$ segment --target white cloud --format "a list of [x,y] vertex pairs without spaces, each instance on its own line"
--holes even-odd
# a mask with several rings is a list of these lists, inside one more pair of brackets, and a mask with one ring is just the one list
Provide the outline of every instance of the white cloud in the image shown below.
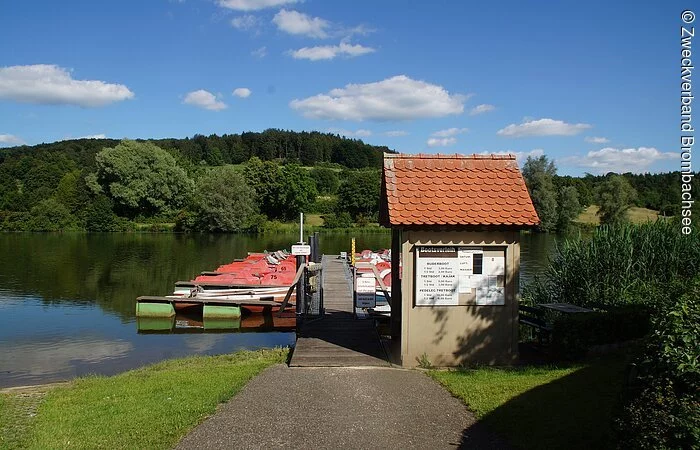
[[407,131],[403,130],[392,130],[382,133],[386,136],[393,137],[398,137],[405,136],[409,134]]
[[518,125],[511,124],[497,132],[498,135],[510,137],[545,136],[571,136],[579,133],[586,129],[591,128],[591,125],[583,123],[571,124],[558,120],[543,118],[544,119],[526,121]]
[[84,136],[76,138],[77,139],[106,139],[107,137],[105,134],[101,133],[102,134],[97,134]]
[[240,98],[246,98],[250,96],[252,92],[251,91],[251,90],[247,88],[242,87],[240,88],[236,88],[231,94]]
[[340,30],[339,35],[344,35],[347,39],[355,35],[365,36],[375,32],[376,30],[365,25],[359,25],[354,27]]
[[231,20],[231,25],[235,28],[239,30],[246,31],[257,29],[260,24],[259,20],[256,16],[247,14],[247,15],[240,16],[236,17]]
[[615,172],[621,173],[628,172],[638,173],[648,171],[651,166],[659,161],[671,159],[676,159],[678,155],[672,152],[662,152],[652,147],[641,147],[637,148],[617,149],[608,147],[600,150],[588,152],[585,156],[573,156],[562,159],[562,162],[569,163],[579,167],[586,168],[598,173]]
[[452,127],[454,128],[445,129],[437,131],[432,133],[431,136],[436,137],[450,137],[458,135],[469,131],[468,128],[456,128]]
[[105,340],[95,336],[81,333],[79,337],[57,339],[53,345],[38,347],[35,342],[27,340],[17,340],[10,346],[4,346],[0,356],[0,367],[8,373],[26,373],[33,376],[48,375],[61,378],[73,378],[76,374],[76,366],[80,363],[98,364],[112,358],[116,360],[126,356],[134,350],[132,343],[118,340]]
[[340,135],[348,137],[367,137],[372,135],[372,131],[365,129],[359,129],[355,131],[352,131],[339,128],[329,128],[327,131],[331,133]]
[[218,5],[225,8],[241,11],[252,11],[282,6],[288,4],[296,3],[298,0],[218,0]]
[[218,111],[227,108],[227,105],[217,99],[215,95],[205,90],[200,89],[200,90],[189,92],[185,97],[183,103],[203,108],[209,110]]
[[304,47],[297,50],[290,50],[289,53],[296,59],[307,59],[313,61],[334,59],[336,56],[341,55],[352,57],[359,56],[370,53],[375,52],[375,49],[370,47],[366,47],[359,44],[353,45],[342,41],[338,46],[326,46]]
[[267,50],[266,46],[263,46],[251,52],[251,55],[260,59],[264,58],[267,54]]
[[135,94],[122,84],[112,84],[96,80],[74,80],[68,70],[55,65],[38,64],[38,65],[0,67],[0,99],[13,100],[19,102],[41,104],[67,104],[85,107],[99,107],[115,102],[133,98]]
[[0,134],[0,146],[10,146],[25,145],[26,143],[24,140],[17,136],[9,134]]
[[480,104],[471,109],[469,113],[472,116],[481,114],[489,112],[495,110],[495,106],[490,104]]
[[377,82],[362,84],[349,84],[342,88],[333,89],[326,94],[320,94],[300,100],[296,99],[290,102],[290,107],[302,113],[305,117],[318,119],[363,120],[406,120],[422,118],[440,117],[463,113],[465,96],[450,93],[441,86],[409,78],[403,74]]
[[457,139],[453,137],[447,137],[445,138],[429,138],[426,143],[429,147],[443,147],[453,145],[457,142]]
[[282,9],[274,16],[273,21],[280,31],[295,35],[299,35],[316,38],[324,38],[328,37],[328,30],[332,24],[328,21],[318,17],[312,17],[305,14],[292,10]]
[[605,144],[610,142],[610,140],[604,137],[585,137],[585,141],[589,143],[600,144]]
[[502,155],[514,155],[520,167],[521,167],[527,159],[529,157],[537,158],[544,155],[544,150],[540,148],[534,149],[528,152],[520,151],[509,151],[511,150],[493,152],[485,151],[479,153],[485,155],[489,154]]

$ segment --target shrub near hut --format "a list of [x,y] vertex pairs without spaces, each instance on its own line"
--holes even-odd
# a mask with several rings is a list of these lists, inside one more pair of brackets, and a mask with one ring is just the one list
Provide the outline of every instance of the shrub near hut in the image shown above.
[[668,302],[658,312],[653,321],[653,331],[649,337],[644,353],[636,360],[637,376],[630,381],[625,393],[624,407],[616,422],[621,444],[625,448],[674,449],[679,448],[700,448],[700,275],[691,282],[675,282],[668,291]]

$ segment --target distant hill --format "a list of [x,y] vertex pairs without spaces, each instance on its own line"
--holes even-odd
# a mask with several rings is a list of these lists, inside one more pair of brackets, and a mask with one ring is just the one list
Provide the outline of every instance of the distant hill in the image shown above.
[[[348,168],[381,167],[383,152],[396,153],[385,146],[373,146],[356,139],[349,139],[333,134],[314,131],[308,132],[300,132],[272,129],[261,132],[245,132],[241,134],[209,135],[196,135],[191,138],[177,139],[148,139],[160,147],[169,150],[175,150],[184,158],[196,164],[205,163],[209,165],[239,164],[255,156],[263,160],[278,160],[284,162],[295,162],[309,166],[321,163],[335,163]],[[36,145],[0,149],[0,163],[11,157],[20,157],[24,155],[39,156],[43,153],[58,152],[82,168],[91,168],[94,163],[94,155],[102,149],[116,145],[119,140],[111,139],[74,139]]]

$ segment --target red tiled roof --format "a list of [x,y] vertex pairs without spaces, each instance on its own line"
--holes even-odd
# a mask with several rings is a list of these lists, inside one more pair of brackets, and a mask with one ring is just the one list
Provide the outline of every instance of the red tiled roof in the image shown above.
[[533,226],[539,224],[539,219],[532,203],[526,186],[513,155],[423,155],[385,154],[382,187],[382,224],[387,225],[455,225],[519,226]]

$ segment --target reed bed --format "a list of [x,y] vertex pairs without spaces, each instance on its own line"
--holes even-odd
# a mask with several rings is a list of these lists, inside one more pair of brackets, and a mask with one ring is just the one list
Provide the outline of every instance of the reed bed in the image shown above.
[[584,306],[618,306],[647,303],[650,298],[657,298],[653,293],[663,289],[666,284],[673,280],[691,279],[700,273],[700,233],[696,228],[691,235],[682,235],[676,222],[658,221],[637,225],[626,225],[614,227],[603,226],[597,229],[589,237],[580,236],[566,240],[558,246],[545,271],[524,289],[524,299],[531,303],[564,302]]

